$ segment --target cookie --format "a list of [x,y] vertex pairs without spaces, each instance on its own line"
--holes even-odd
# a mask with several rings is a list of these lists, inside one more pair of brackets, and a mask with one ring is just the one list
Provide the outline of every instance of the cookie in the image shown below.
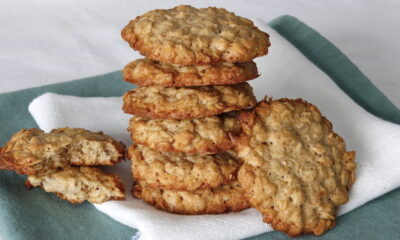
[[157,86],[172,87],[195,86],[218,85],[233,84],[247,81],[259,77],[256,65],[253,61],[241,63],[218,63],[211,65],[192,65],[188,66],[163,63],[146,59],[138,59],[125,66],[123,70],[123,78],[127,81],[142,86]]
[[254,106],[257,103],[251,87],[248,83],[238,83],[240,84],[216,86],[188,87],[166,87],[168,88],[154,86],[148,87],[139,87],[126,93],[123,98],[123,109],[125,113],[133,114],[141,117],[157,119],[157,118],[166,119],[184,119],[205,117],[242,109]]
[[14,170],[18,173],[32,175],[52,169],[57,168],[62,168],[71,165],[113,165],[123,159],[125,150],[123,143],[117,141],[101,132],[92,132],[78,128],[66,128],[54,129],[48,134],[37,128],[27,129],[23,129],[16,133],[6,144],[0,154],[0,169]]
[[64,169],[54,170],[50,170],[46,172],[35,175],[28,176],[25,185],[29,187],[42,187],[45,191],[54,193],[60,198],[75,204],[84,202],[86,200],[92,203],[100,203],[111,200],[125,200],[124,188],[121,180],[118,176],[104,173],[100,169],[93,167],[82,166],[80,167],[68,167]]
[[355,179],[355,152],[346,152],[345,143],[342,138],[333,132],[331,123],[321,114],[317,107],[302,100],[282,99],[278,100],[263,100],[251,111],[241,113],[242,135],[238,138],[236,149],[238,155],[244,162],[238,173],[238,179],[246,194],[251,205],[263,214],[265,222],[269,223],[274,229],[285,232],[290,236],[297,236],[303,233],[309,233],[320,235],[334,226],[337,207],[348,201],[348,192]]
[[148,187],[140,183],[135,183],[132,190],[133,196],[137,198],[142,199],[149,204],[154,206],[158,209],[172,213],[189,215],[210,214],[218,214],[230,212],[237,212],[249,208],[249,204],[244,195],[244,193],[237,181],[227,184],[226,184],[218,188],[213,189],[197,190],[193,192],[187,191],[177,191],[157,189]]
[[256,57],[262,56],[267,54],[270,43],[268,34],[259,30],[249,19],[240,17],[224,9],[212,7],[198,9],[190,6],[181,5],[172,9],[150,11],[129,22],[129,24],[123,29],[121,34],[123,39],[128,42],[133,49],[137,50],[146,57],[157,61],[182,65],[199,65],[220,62],[246,62],[250,61]]
[[173,190],[183,190],[192,191],[199,189],[215,188],[223,184],[236,180],[237,172],[239,168],[239,162],[233,153],[223,153],[212,155],[199,155],[179,153],[175,153],[159,152],[150,148],[141,145],[135,144],[128,148],[128,156],[132,163],[132,172],[135,180],[143,182],[149,187]]
[[233,147],[232,136],[240,134],[241,129],[239,122],[232,113],[215,116],[200,118],[178,120],[168,119],[153,119],[138,117],[131,118],[128,131],[130,131],[132,140],[138,143],[149,147],[158,151],[167,152],[182,152],[194,154],[212,154],[224,152]]

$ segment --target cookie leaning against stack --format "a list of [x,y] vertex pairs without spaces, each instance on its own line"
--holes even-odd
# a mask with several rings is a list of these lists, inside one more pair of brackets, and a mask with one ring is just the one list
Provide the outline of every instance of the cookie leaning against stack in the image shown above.
[[165,211],[182,214],[214,214],[240,210],[250,207],[237,180],[237,175],[240,165],[235,153],[229,150],[233,148],[232,137],[240,134],[241,130],[235,111],[253,107],[256,102],[252,89],[246,81],[259,77],[253,58],[267,54],[270,43],[268,34],[261,31],[249,20],[222,9],[212,7],[199,9],[188,6],[179,6],[172,9],[151,11],[131,21],[122,31],[122,38],[147,58],[130,62],[123,70],[124,79],[140,86],[126,93],[123,98],[123,109],[125,113],[134,114],[128,129],[134,142],[127,153],[132,161],[132,172],[136,182],[133,189],[133,195]]
[[238,173],[238,180],[240,184],[246,191],[246,197],[252,206],[262,213],[265,222],[269,223],[275,229],[286,233],[290,236],[297,236],[304,233],[311,233],[319,236],[329,229],[335,226],[335,219],[337,208],[348,201],[350,189],[355,179],[355,152],[346,152],[345,141],[333,131],[331,123],[322,115],[317,107],[300,99],[281,99],[277,100],[263,99],[252,111],[240,112],[240,120],[243,130],[236,143],[235,147],[239,158],[244,162]]

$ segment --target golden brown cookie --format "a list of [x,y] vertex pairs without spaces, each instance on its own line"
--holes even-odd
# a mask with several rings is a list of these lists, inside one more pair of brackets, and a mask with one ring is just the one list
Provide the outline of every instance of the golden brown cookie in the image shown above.
[[142,86],[156,86],[173,87],[196,86],[217,85],[234,84],[250,80],[259,77],[256,65],[253,61],[241,63],[218,63],[211,65],[192,65],[188,66],[163,63],[146,59],[139,59],[127,64],[123,70],[123,78],[127,81]]
[[124,188],[121,180],[118,176],[104,173],[99,168],[82,166],[80,167],[68,167],[64,169],[54,170],[50,170],[46,172],[35,175],[28,176],[25,185],[29,187],[42,187],[47,192],[53,192],[59,197],[74,204],[81,203],[87,200],[92,203],[100,203],[111,200],[125,200]]
[[141,117],[157,119],[157,118],[168,119],[185,119],[211,116],[226,112],[238,110],[254,106],[257,103],[251,87],[248,83],[238,83],[240,84],[216,86],[188,87],[166,87],[168,88],[154,86],[150,87],[139,87],[126,93],[123,98],[123,109],[125,113],[133,114]]
[[251,205],[263,214],[265,222],[270,223],[274,229],[285,232],[290,236],[297,236],[303,233],[311,233],[319,236],[335,225],[336,208],[348,201],[348,192],[354,181],[355,163],[355,152],[346,152],[345,144],[342,138],[333,132],[331,123],[321,114],[317,107],[302,100],[281,99],[279,100],[265,100],[260,102],[254,110],[241,113],[242,134],[237,142],[237,154],[245,162],[239,171],[238,178],[241,185],[244,189]]
[[233,154],[227,153],[223,153],[212,155],[198,155],[179,153],[174,153],[160,152],[144,146],[134,144],[128,148],[128,156],[132,163],[132,172],[135,180],[144,182],[147,186],[155,188],[160,188],[172,190],[185,190],[192,191],[199,189],[215,188],[223,184],[236,180],[237,172],[239,168],[239,162]]
[[241,128],[238,120],[233,113],[228,113],[220,115],[209,117],[179,120],[167,119],[154,119],[135,117],[131,118],[128,130],[131,132],[131,138],[136,142],[162,152],[182,152],[194,154],[213,154],[227,151],[229,149],[233,148],[232,136],[240,134]]
[[170,63],[184,65],[199,65],[220,62],[247,62],[256,57],[266,55],[270,46],[268,34],[259,30],[249,19],[240,17],[224,9],[212,7],[198,9],[190,6],[181,5],[172,9],[150,11],[129,22],[129,24],[123,29],[121,34],[123,39],[128,42],[133,49],[137,50],[143,55],[153,60]]
[[244,196],[244,192],[240,187],[237,181],[227,184],[226,184],[218,188],[212,189],[198,190],[193,192],[187,191],[175,191],[150,188],[141,183],[135,183],[132,190],[133,196],[139,198],[161,210],[172,213],[189,215],[210,214],[218,214],[230,212],[237,212],[249,208],[249,204]]
[[125,147],[122,143],[117,141],[101,132],[92,132],[78,128],[66,128],[54,129],[48,134],[37,128],[27,129],[23,129],[16,133],[6,144],[0,154],[0,169],[14,170],[18,173],[32,175],[52,169],[57,168],[62,168],[71,165],[113,165],[120,161],[124,157]]

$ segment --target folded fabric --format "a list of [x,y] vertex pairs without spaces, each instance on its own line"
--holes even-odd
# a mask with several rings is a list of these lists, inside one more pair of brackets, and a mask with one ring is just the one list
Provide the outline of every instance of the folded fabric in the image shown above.
[[[334,130],[345,139],[348,150],[355,150],[357,166],[356,181],[350,193],[350,201],[339,209],[339,216],[379,196],[400,186],[400,164],[399,160],[400,152],[400,126],[380,119],[365,111],[343,92],[338,87],[327,75],[309,61],[289,43],[267,25],[257,24],[271,35],[272,46],[268,56],[256,60],[261,77],[251,82],[258,100],[265,95],[275,98],[287,97],[292,98],[302,98],[318,106],[323,114],[333,123]],[[121,223],[138,229],[141,233],[141,239],[239,239],[255,235],[272,230],[267,224],[262,223],[262,217],[257,211],[251,209],[236,213],[217,215],[187,216],[170,214],[155,209],[138,200],[129,196],[126,201],[114,201],[94,206]],[[121,112],[121,98],[84,98],[47,93],[37,98],[29,105],[29,110],[40,127],[47,131],[55,128],[67,126],[74,127],[81,127],[96,131],[100,130],[130,144],[129,136],[127,130],[129,116]],[[116,173],[123,174],[128,196],[132,185],[129,162],[117,166]]]

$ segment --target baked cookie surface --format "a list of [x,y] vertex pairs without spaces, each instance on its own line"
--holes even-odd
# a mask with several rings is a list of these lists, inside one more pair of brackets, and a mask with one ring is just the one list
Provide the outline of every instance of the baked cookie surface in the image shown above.
[[218,63],[211,65],[192,65],[188,66],[171,64],[158,62],[147,59],[138,59],[125,66],[123,70],[123,78],[127,81],[142,86],[158,86],[171,87],[194,86],[219,85],[234,84],[250,80],[259,77],[256,65],[253,61],[241,63]]
[[261,31],[248,19],[240,17],[224,9],[211,7],[199,9],[189,6],[182,5],[171,9],[150,11],[129,22],[129,24],[123,29],[121,34],[123,39],[128,42],[133,49],[137,50],[143,55],[153,60],[183,65],[195,65],[208,64],[218,62],[247,62],[256,57],[266,55],[270,45],[268,34]]
[[135,117],[131,118],[128,130],[131,132],[131,137],[135,142],[149,147],[158,151],[175,152],[182,152],[194,154],[213,154],[223,152],[229,149],[233,148],[233,142],[230,138],[235,135],[239,135],[241,130],[238,119],[231,113],[221,115],[201,118],[177,120],[169,119],[154,119]]
[[238,174],[238,179],[246,194],[251,205],[263,214],[265,222],[270,223],[273,228],[284,232],[291,236],[297,236],[303,233],[309,233],[320,235],[335,225],[336,208],[348,201],[348,192],[354,181],[355,163],[355,152],[346,152],[345,144],[342,138],[333,132],[331,123],[321,114],[317,107],[302,100],[281,99],[279,100],[265,100],[259,103],[253,111],[242,112],[240,116],[242,127],[242,135],[238,138],[236,148],[238,155],[244,162]]
[[174,190],[185,190],[192,191],[199,189],[215,188],[223,184],[236,180],[239,167],[239,162],[236,158],[233,153],[223,153],[212,155],[205,155],[159,152],[150,148],[141,145],[135,144],[128,147],[128,156],[132,163],[132,170],[133,176],[136,181],[141,181],[150,187]]
[[150,188],[138,182],[134,184],[132,192],[134,197],[141,199],[161,210],[172,213],[189,215],[210,214],[218,214],[230,212],[237,212],[249,208],[249,204],[244,196],[244,192],[240,187],[237,181],[223,185],[220,188],[199,190],[193,192],[187,191],[175,191]]
[[125,200],[124,188],[121,180],[118,176],[104,173],[100,169],[93,167],[82,166],[80,167],[68,167],[64,169],[54,170],[50,170],[46,172],[35,175],[28,176],[25,185],[29,187],[42,187],[47,192],[55,193],[59,197],[74,204],[81,203],[87,200],[92,203],[100,203],[111,200]]
[[184,119],[205,117],[242,109],[254,106],[256,101],[252,88],[248,83],[238,83],[240,84],[216,86],[188,87],[166,87],[168,88],[154,86],[150,87],[139,87],[124,94],[123,101],[123,112],[147,118],[160,119]]
[[26,174],[31,175],[52,169],[65,167],[71,165],[113,165],[120,161],[124,157],[125,147],[122,143],[115,140],[109,136],[99,132],[92,132],[78,128],[65,128],[55,129],[48,133],[36,128],[27,129],[23,129],[16,133],[6,144],[0,153],[0,169],[13,170],[20,174]]

